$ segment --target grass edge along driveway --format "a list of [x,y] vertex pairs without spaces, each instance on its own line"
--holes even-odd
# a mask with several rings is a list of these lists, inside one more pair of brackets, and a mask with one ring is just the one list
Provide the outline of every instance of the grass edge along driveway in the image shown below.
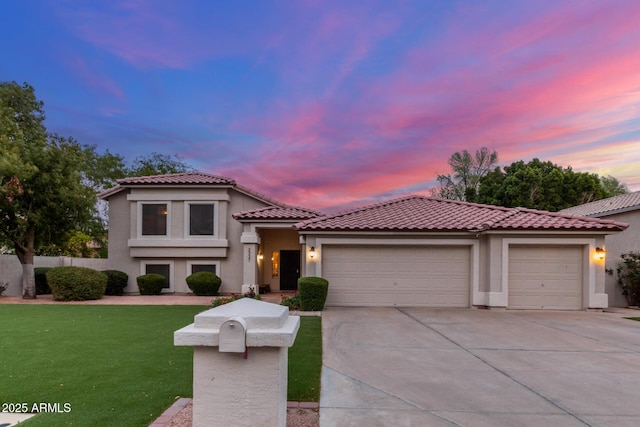
[[[0,305],[0,323],[3,332],[0,341],[0,376],[2,380],[0,403],[26,404],[30,411],[34,405],[46,404],[50,412],[40,414],[25,422],[25,426],[75,425],[110,426],[114,425],[147,426],[179,397],[192,397],[192,347],[177,347],[173,345],[173,332],[193,322],[193,316],[208,308],[201,306],[163,306],[57,305]],[[321,363],[321,319],[316,317],[302,317],[297,339],[289,354],[289,400],[318,400]]]

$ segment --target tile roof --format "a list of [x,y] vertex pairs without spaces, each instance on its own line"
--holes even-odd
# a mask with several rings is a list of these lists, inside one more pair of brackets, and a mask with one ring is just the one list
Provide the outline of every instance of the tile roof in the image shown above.
[[592,217],[600,217],[633,210],[640,210],[640,191],[637,192],[629,193],[580,205],[565,209],[559,212],[563,214],[578,215]]
[[183,173],[159,175],[136,177],[125,178],[117,180],[117,184],[124,185],[173,184],[189,184],[220,185],[235,185],[235,181],[229,178],[198,172],[192,173]]
[[442,231],[477,232],[495,230],[579,230],[620,231],[626,228],[627,224],[610,221],[564,215],[522,208],[508,208],[419,196],[409,196],[344,212],[303,221],[295,225],[296,229],[303,231],[429,231],[435,232]]
[[313,218],[320,216],[320,213],[302,208],[292,207],[284,207],[275,206],[271,207],[266,207],[258,209],[240,212],[232,215],[234,218],[241,221],[244,220],[296,220],[300,221]]
[[161,186],[170,185],[192,185],[215,186],[230,186],[239,191],[270,204],[282,207],[292,207],[260,193],[238,184],[233,179],[225,177],[199,172],[171,174],[125,178],[117,180],[117,185],[98,194],[98,197],[105,199],[116,193],[130,187],[140,186],[157,185]]

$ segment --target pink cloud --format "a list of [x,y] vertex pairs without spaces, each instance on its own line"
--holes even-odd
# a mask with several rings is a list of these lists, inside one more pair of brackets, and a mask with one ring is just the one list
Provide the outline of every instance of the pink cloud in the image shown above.
[[[347,203],[422,182],[433,181],[438,173],[447,173],[446,160],[454,151],[488,146],[498,150],[503,163],[536,157],[557,162],[573,158],[574,168],[587,168],[599,158],[602,150],[615,152],[620,147],[606,141],[624,131],[625,123],[637,117],[639,57],[637,51],[638,28],[632,24],[640,14],[639,7],[613,11],[597,7],[580,12],[568,7],[559,12],[547,13],[543,11],[498,33],[503,21],[485,33],[472,33],[460,27],[448,33],[449,40],[441,42],[451,52],[439,57],[442,52],[420,46],[402,57],[391,74],[368,78],[355,91],[323,100],[297,100],[293,106],[281,101],[264,116],[236,123],[239,129],[260,134],[267,141],[246,167],[259,173],[248,177],[250,183],[286,192],[287,199],[309,206],[321,207],[330,200]],[[354,63],[345,62],[334,75],[336,81],[354,72],[358,56],[373,55],[378,42],[392,32],[373,32],[381,37],[372,36],[355,45]],[[342,21],[327,19],[324,34],[330,34],[342,25]],[[475,59],[469,67],[461,67],[455,62],[460,58],[468,58],[470,49]],[[618,170],[627,178],[622,165],[615,162],[603,170]],[[638,165],[639,153],[629,152],[626,161]],[[231,165],[225,169],[229,174],[242,173],[242,169]],[[599,152],[591,147],[604,146]]]
[[[87,85],[93,88],[100,93],[105,93],[114,97],[121,101],[127,101],[125,94],[119,85],[109,76],[104,72],[95,66],[88,66],[85,60],[79,57],[77,57],[69,62],[69,66],[77,76],[81,78]],[[122,110],[110,108],[108,110],[110,114]]]

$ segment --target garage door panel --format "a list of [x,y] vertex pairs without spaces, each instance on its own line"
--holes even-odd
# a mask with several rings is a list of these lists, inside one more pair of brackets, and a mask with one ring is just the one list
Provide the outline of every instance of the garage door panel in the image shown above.
[[582,308],[582,287],[583,251],[581,246],[576,245],[568,246],[509,246],[509,289],[508,304],[510,308],[521,309],[569,309],[576,310]]
[[323,246],[322,270],[323,275],[330,283],[327,305],[417,306],[446,307],[469,307],[470,269],[470,250],[468,246],[438,247],[412,246],[393,246],[373,247],[361,245],[357,246]]

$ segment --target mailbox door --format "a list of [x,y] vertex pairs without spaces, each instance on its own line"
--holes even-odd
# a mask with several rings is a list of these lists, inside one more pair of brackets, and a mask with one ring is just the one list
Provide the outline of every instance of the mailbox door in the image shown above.
[[246,322],[241,318],[233,318],[226,321],[221,325],[219,333],[219,352],[225,352],[244,353],[246,349]]

